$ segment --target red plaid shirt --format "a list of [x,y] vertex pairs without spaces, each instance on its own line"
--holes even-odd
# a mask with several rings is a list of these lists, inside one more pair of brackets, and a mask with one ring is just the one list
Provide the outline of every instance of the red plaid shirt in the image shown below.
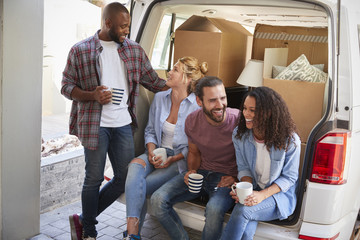
[[[79,102],[72,99],[71,96],[72,89],[76,86],[85,91],[94,91],[100,84],[100,70],[99,57],[102,50],[97,31],[95,35],[76,44],[72,47],[69,53],[66,66],[63,73],[62,86],[61,93],[67,98],[73,101],[70,116],[70,134],[76,135],[81,141],[83,146],[93,150],[97,149],[98,143],[98,135],[100,124],[102,105],[96,101]],[[139,92],[139,83],[149,90],[155,92],[160,91],[165,85],[166,81],[158,77],[144,51],[139,44],[126,38],[123,43],[118,49],[119,57],[124,61],[126,68],[129,86],[129,97],[128,101],[129,111],[133,121],[132,125],[137,126],[135,111],[135,99]]]

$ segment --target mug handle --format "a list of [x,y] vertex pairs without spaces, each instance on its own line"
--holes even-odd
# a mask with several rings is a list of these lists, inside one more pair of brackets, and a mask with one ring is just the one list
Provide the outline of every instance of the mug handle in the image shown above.
[[234,183],[231,185],[231,189],[233,193],[236,193],[236,184],[238,183]]

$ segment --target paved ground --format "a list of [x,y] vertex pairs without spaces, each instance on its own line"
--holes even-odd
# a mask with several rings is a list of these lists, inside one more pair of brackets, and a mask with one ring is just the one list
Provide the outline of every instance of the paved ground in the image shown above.
[[[49,212],[44,213],[40,215],[40,230],[41,234],[28,240],[47,240],[51,239],[60,240],[71,240],[68,216],[72,214],[81,212],[81,203],[79,201],[74,203],[61,207]],[[98,217],[99,224],[97,225],[98,235],[98,240],[109,240],[122,239],[122,233],[126,228],[126,220],[125,205],[119,202],[115,202]],[[147,215],[144,224],[142,232],[142,239],[146,240],[150,239],[155,240],[166,240],[170,239],[166,232],[160,224],[154,217]],[[201,232],[186,228],[189,234],[190,239],[195,240],[201,240]]]

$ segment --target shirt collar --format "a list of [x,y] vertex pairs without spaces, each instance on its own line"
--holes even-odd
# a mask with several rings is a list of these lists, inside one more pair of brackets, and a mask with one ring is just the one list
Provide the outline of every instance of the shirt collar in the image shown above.
[[[99,35],[100,29],[95,33],[94,37],[96,44],[96,49],[102,49],[102,47],[100,43]],[[128,44],[128,40],[129,39],[125,38],[124,42],[119,44],[119,48],[118,49],[122,48],[123,46],[127,46]]]
[[[185,99],[192,103],[194,103],[196,101],[196,97],[194,93],[192,93],[185,98]],[[172,91],[171,87],[170,89],[166,90],[166,97],[169,98]]]

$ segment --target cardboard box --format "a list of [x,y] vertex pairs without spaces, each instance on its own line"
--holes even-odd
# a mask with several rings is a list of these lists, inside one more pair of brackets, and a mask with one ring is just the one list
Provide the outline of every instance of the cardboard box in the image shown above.
[[174,55],[174,62],[184,56],[191,56],[195,57],[201,62],[207,62],[209,66],[207,76],[216,76],[223,80],[225,87],[239,86],[236,82],[237,79],[251,55],[252,34],[245,29],[240,24],[226,20],[196,16],[194,15],[177,28],[175,32]]
[[325,64],[324,71],[327,72],[328,66],[327,67],[328,59],[328,28],[291,27],[287,26],[275,26],[256,24],[253,41],[252,59],[264,60],[264,56],[265,48],[289,48],[288,57],[286,66],[298,58],[301,54],[305,54],[311,65],[312,64]]
[[312,129],[321,118],[323,114],[323,105],[324,99],[325,83],[315,83],[302,81],[271,79],[272,72],[271,70],[273,65],[282,65],[282,64],[288,56],[288,49],[280,48],[270,48],[265,50],[264,61],[264,80],[263,85],[271,88],[280,94],[287,104],[292,117],[294,120],[298,129],[300,138],[303,143],[307,142],[307,139]]
[[287,104],[292,117],[295,122],[299,132],[300,137],[302,142],[307,142],[307,139],[312,129],[315,125],[321,118],[323,114],[323,109],[322,111],[323,104],[325,83],[314,83],[301,81],[273,79],[269,78],[264,78],[264,86],[270,87],[280,94]]

